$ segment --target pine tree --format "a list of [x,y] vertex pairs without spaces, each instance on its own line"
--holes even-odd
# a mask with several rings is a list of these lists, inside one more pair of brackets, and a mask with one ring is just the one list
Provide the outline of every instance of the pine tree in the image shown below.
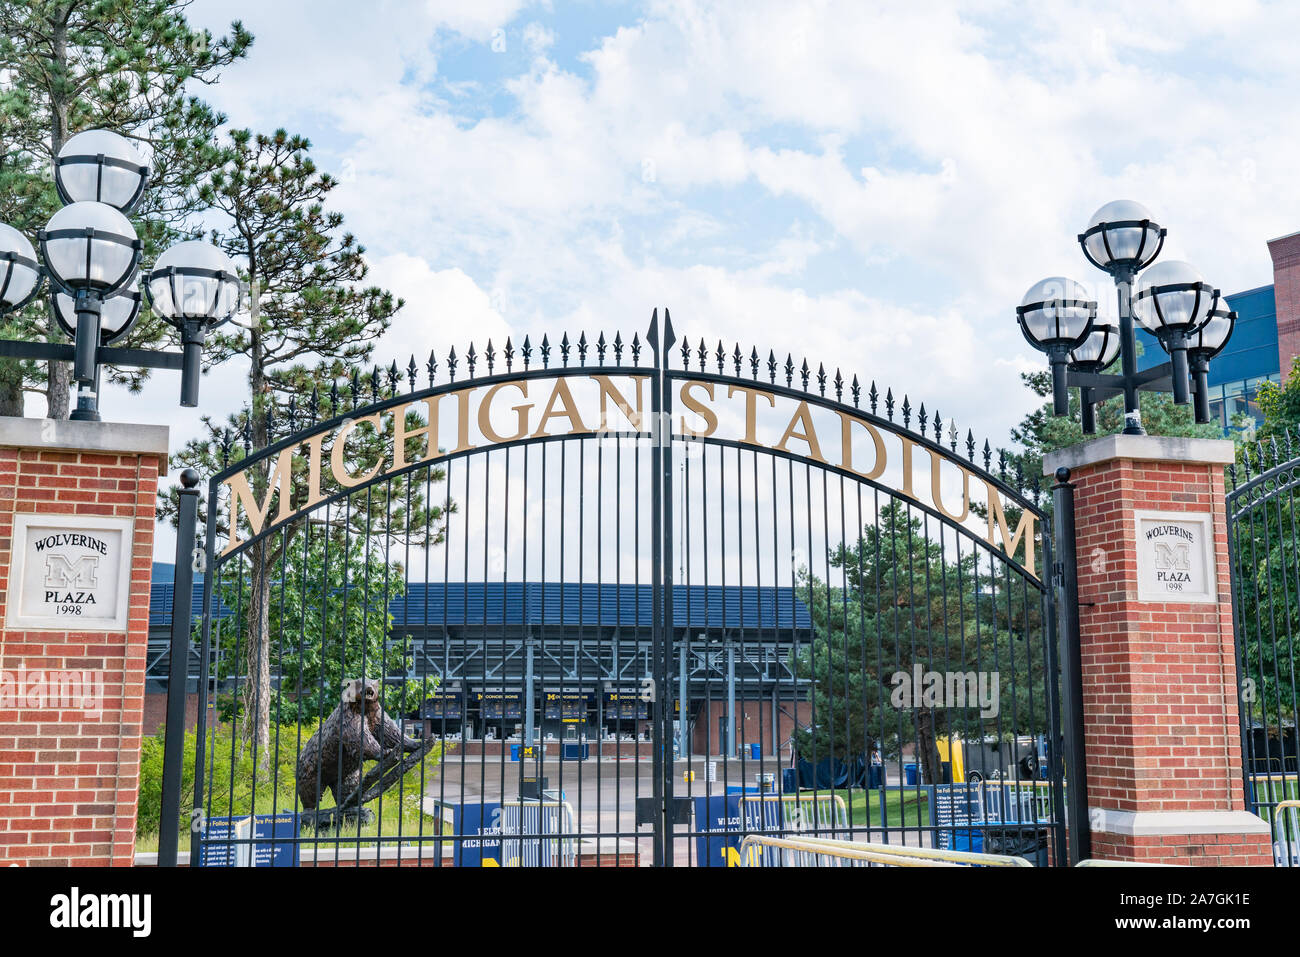
[[[378,368],[364,378],[357,372],[371,360],[374,345],[403,304],[387,291],[364,284],[368,270],[362,246],[343,227],[343,216],[323,205],[337,181],[317,169],[309,154],[310,142],[281,130],[268,135],[238,129],[231,134],[227,160],[201,192],[218,222],[211,239],[238,263],[251,291],[247,318],[210,334],[204,358],[209,369],[241,356],[247,363],[246,411],[221,423],[204,418],[206,434],[191,440],[172,460],[176,467],[194,467],[207,476],[274,441],[273,423],[291,423],[290,406],[316,391],[322,418],[343,412],[343,399],[330,399],[331,385],[342,379],[353,405],[393,390]],[[295,522],[246,551],[241,559],[248,584],[243,637],[247,680],[241,714],[244,739],[256,750],[264,751],[271,719],[271,580],[304,523]],[[442,481],[443,471],[435,468],[427,475],[396,477],[380,496],[358,495],[355,508],[331,512],[330,524],[346,523],[369,536],[395,534],[419,541],[438,540],[444,506],[426,507],[423,491],[429,482]],[[267,468],[255,466],[249,479],[260,501],[270,480]],[[356,445],[357,460],[372,453],[363,443],[380,441],[373,433]],[[163,507],[164,515],[174,509],[174,498]],[[243,443],[232,443],[232,435],[242,435]]]
[[[46,223],[59,204],[53,185],[52,161],[69,137],[86,128],[109,128],[135,141],[153,164],[152,184],[135,215],[147,262],[188,228],[201,203],[198,186],[223,158],[213,134],[226,120],[191,92],[195,86],[215,83],[227,66],[244,57],[253,37],[236,21],[225,39],[191,27],[185,14],[191,0],[0,0],[0,121],[5,153],[0,165],[0,218],[31,236]],[[0,360],[0,415],[22,415],[24,391],[45,393],[49,417],[67,419],[70,401],[68,363],[56,360],[42,365]],[[62,340],[43,298],[4,324],[5,337]],[[165,325],[145,313],[124,345],[137,347],[156,344],[166,333]],[[143,370],[108,373],[132,388],[139,388]]]

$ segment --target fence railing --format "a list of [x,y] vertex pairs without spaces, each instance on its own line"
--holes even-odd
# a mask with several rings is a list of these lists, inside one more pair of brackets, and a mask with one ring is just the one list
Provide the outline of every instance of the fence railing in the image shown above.
[[986,866],[991,867],[1033,867],[1031,863],[1023,858],[1011,856],[851,841],[801,837],[780,837],[764,835],[749,835],[742,840],[740,851],[741,866],[754,867],[859,867],[863,866],[936,867]]

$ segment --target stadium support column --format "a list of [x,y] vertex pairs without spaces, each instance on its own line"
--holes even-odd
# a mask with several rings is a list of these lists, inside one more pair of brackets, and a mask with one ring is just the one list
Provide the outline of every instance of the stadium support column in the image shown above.
[[[1157,863],[1217,865],[1271,864],[1269,825],[1245,809],[1224,494],[1224,466],[1234,459],[1231,441],[1114,434],[1044,456],[1044,472],[1074,485],[1079,625],[1079,651],[1091,857]],[[1067,767],[1065,788],[1073,786]]]

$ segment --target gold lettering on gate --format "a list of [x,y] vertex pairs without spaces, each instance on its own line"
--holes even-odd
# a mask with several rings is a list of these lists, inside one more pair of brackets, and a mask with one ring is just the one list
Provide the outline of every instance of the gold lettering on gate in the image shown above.
[[[874,480],[884,473],[887,462],[886,450],[883,439],[878,430],[871,424],[863,420],[847,414],[841,410],[837,410],[842,422],[841,441],[841,467],[846,470],[867,480]],[[872,469],[867,472],[861,472],[853,466],[852,435],[852,425],[855,423],[863,427],[869,434],[873,442],[875,456]]]
[[534,407],[532,403],[513,406],[512,410],[517,414],[516,433],[510,436],[502,436],[495,432],[490,417],[492,400],[501,389],[508,386],[518,389],[524,398],[528,397],[527,380],[518,382],[503,382],[493,385],[486,393],[479,407],[478,422],[480,432],[492,443],[502,443],[520,440],[528,434],[528,413]]
[[241,543],[238,529],[241,506],[245,512],[252,537],[260,534],[267,518],[273,497],[278,497],[278,509],[273,525],[287,520],[291,512],[290,491],[291,483],[293,446],[280,451],[267,482],[265,497],[260,506],[248,481],[246,472],[240,472],[223,481],[230,489],[230,511],[229,540],[222,554],[226,554]]
[[[800,401],[780,441],[774,448],[790,453],[787,443],[792,439],[800,439],[809,446],[809,457],[822,464],[829,464],[822,455],[819,441],[807,402]],[[802,431],[796,431],[796,426],[801,426]]]
[[348,472],[345,461],[347,439],[361,423],[370,423],[379,432],[380,415],[377,413],[345,421],[336,435],[331,450],[331,471],[335,480],[343,487],[354,487],[369,481],[378,475],[383,465],[384,457],[382,453],[372,467],[367,471],[355,476]]
[[[570,435],[588,433],[592,431],[586,427],[576,407],[571,391],[565,378],[557,378],[550,398],[545,408],[537,429],[531,435],[536,438],[548,435],[545,428],[551,418],[568,418],[571,428],[564,434]],[[556,409],[557,402],[562,408]]]
[[737,385],[731,385],[728,390],[728,399],[733,397],[738,393],[745,395],[745,435],[742,441],[750,445],[760,445],[757,438],[757,398],[762,397],[766,399],[771,407],[775,409],[775,394],[763,390]]
[[708,437],[714,433],[718,425],[717,415],[706,405],[692,395],[691,389],[703,389],[711,402],[714,398],[714,384],[692,380],[683,382],[679,391],[679,397],[683,405],[704,420],[706,426],[701,430],[696,430],[687,425],[685,416],[680,416],[680,429],[683,435],[691,437]]

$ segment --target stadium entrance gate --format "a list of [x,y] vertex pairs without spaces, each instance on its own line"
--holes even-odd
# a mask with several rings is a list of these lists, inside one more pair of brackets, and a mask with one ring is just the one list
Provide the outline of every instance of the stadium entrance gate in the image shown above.
[[223,467],[207,484],[207,518],[195,565],[202,568],[200,710],[190,859],[204,864],[727,865],[746,833],[779,833],[1014,852],[1065,861],[1065,796],[1056,622],[1069,626],[1073,555],[1057,549],[1038,479],[1024,476],[933,408],[807,360],[676,337],[666,311],[642,335],[508,342],[351,375],[272,409],[272,441],[261,450],[227,433]]
[[1240,466],[1229,466],[1226,508],[1229,539],[1246,807],[1270,822],[1273,829],[1275,862],[1282,866],[1300,867],[1300,788],[1298,784],[1296,648],[1300,637],[1300,540],[1296,512],[1296,490],[1300,483],[1300,457],[1296,457],[1291,434],[1287,431],[1280,446],[1275,438],[1267,445],[1257,443],[1244,449]]

